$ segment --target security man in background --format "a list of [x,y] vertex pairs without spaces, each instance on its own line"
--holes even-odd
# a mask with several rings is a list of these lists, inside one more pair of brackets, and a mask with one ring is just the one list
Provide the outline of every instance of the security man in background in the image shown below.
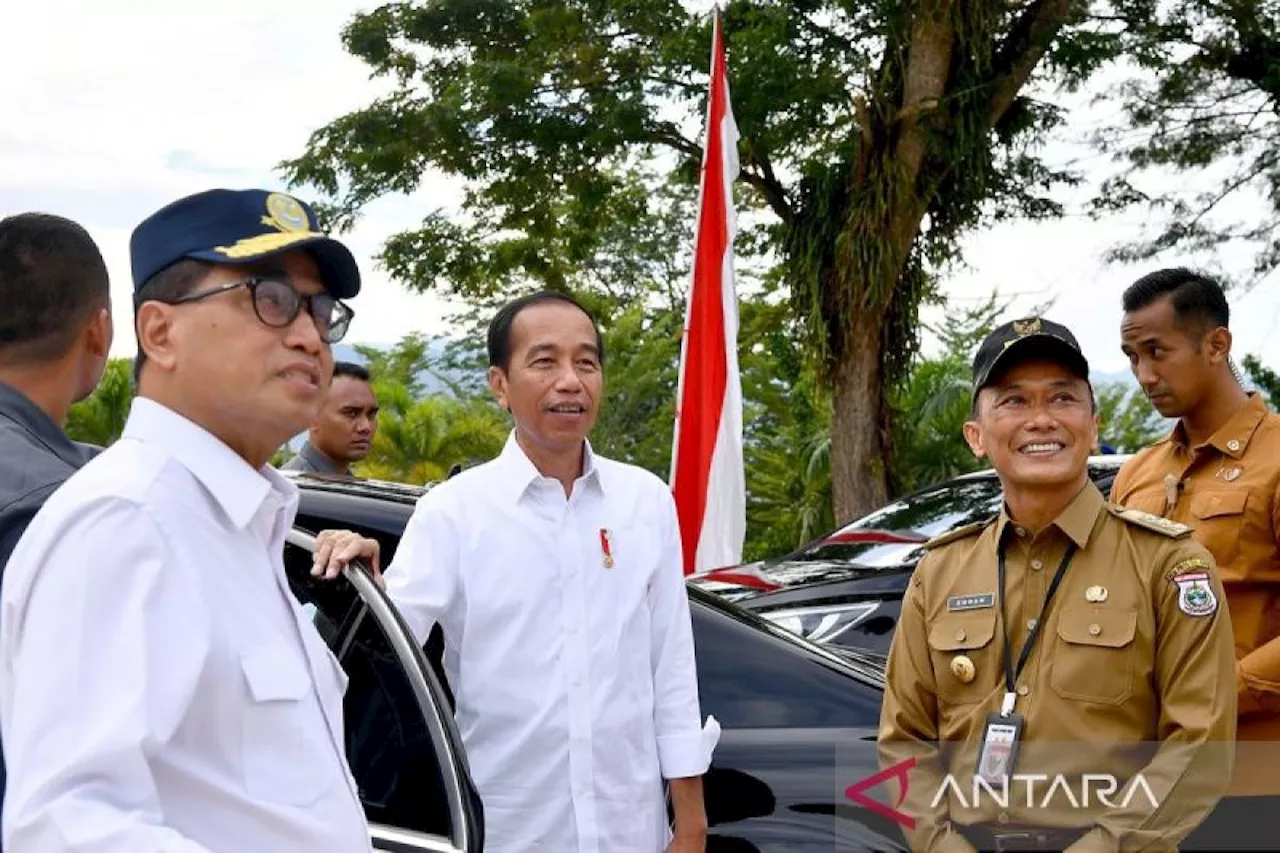
[[1202,828],[1216,840],[1228,833],[1234,849],[1275,849],[1280,821],[1280,638],[1280,416],[1270,412],[1260,394],[1245,392],[1232,368],[1228,302],[1219,284],[1184,268],[1154,271],[1133,284],[1123,295],[1122,347],[1144,392],[1162,416],[1180,419],[1170,434],[1126,463],[1117,476],[1112,492],[1114,502],[1188,524],[1215,559],[1223,585],[1234,631],[1236,658],[1233,662],[1239,714],[1236,768],[1230,794]]
[[[980,346],[973,367],[973,413],[963,432],[975,456],[990,459],[1004,490],[1004,507],[997,517],[934,539],[914,572],[891,649],[879,736],[884,767],[912,759],[903,811],[917,822],[906,834],[913,851],[1015,850],[1173,850],[1221,797],[1230,776],[1235,716],[1231,628],[1212,558],[1183,525],[1109,506],[1087,475],[1087,459],[1097,439],[1097,420],[1086,360],[1068,329],[1038,317],[998,327]],[[1101,773],[1119,784],[1108,803],[1081,793]],[[1010,794],[1004,802],[973,785],[975,776]],[[1033,790],[1027,774],[1044,780]]]
[[368,370],[363,366],[348,362],[335,362],[333,379],[320,412],[310,427],[307,439],[297,456],[284,465],[282,469],[349,477],[353,476],[349,465],[363,459],[369,452],[376,429],[379,405],[372,387]]
[[[24,213],[0,220],[0,577],[20,538],[40,508],[57,487],[88,461],[92,452],[68,439],[62,428],[71,405],[91,394],[102,378],[113,336],[108,273],[98,247],[84,228],[68,219],[43,213]],[[0,761],[0,795],[5,785],[4,766]]]

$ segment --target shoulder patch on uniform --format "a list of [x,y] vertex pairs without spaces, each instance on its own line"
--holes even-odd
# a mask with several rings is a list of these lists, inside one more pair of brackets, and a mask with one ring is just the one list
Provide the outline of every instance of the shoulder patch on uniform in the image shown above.
[[952,542],[975,535],[996,520],[994,516],[990,519],[962,526],[925,542],[923,546],[926,549],[933,549]]
[[1172,538],[1182,538],[1190,535],[1193,529],[1188,526],[1150,513],[1135,509],[1129,509],[1108,504],[1108,508],[1113,515],[1130,523]]
[[1179,591],[1178,604],[1180,610],[1191,616],[1204,616],[1213,614],[1217,609],[1218,601],[1210,582],[1211,564],[1201,557],[1190,557],[1179,561],[1166,573],[1167,579],[1178,586]]

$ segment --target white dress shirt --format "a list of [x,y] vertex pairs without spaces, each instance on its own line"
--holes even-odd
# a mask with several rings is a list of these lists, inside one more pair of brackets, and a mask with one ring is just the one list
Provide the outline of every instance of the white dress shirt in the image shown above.
[[586,470],[567,499],[560,481],[541,476],[512,436],[498,459],[463,472],[427,492],[419,501],[386,575],[387,590],[420,642],[438,621],[445,633],[445,670],[457,701],[457,722],[485,811],[485,849],[491,853],[659,853],[670,838],[662,780],[703,775],[710,762],[711,743],[703,745],[689,611],[674,502],[664,482],[642,469],[586,454]]
[[0,729],[10,776],[3,807],[4,849],[32,853],[344,853],[370,850],[367,827],[343,749],[342,697],[347,678],[289,591],[283,565],[283,540],[297,512],[297,488],[269,468],[256,471],[211,434],[153,400],[137,398],[122,438],[67,481],[38,514],[7,565],[0,600]]

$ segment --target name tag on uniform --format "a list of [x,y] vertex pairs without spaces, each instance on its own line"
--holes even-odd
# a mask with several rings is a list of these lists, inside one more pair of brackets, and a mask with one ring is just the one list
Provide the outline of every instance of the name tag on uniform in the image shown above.
[[1012,777],[1023,727],[1023,718],[1018,714],[1012,712],[1006,715],[995,712],[988,715],[982,739],[976,772],[980,779],[993,786],[1003,785]]
[[947,611],[963,611],[993,607],[995,602],[995,593],[986,593],[961,596],[949,597],[947,601]]

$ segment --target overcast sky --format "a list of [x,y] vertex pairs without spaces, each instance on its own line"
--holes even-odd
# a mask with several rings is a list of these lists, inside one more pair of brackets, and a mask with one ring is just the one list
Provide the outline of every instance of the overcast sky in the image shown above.
[[[276,163],[300,153],[310,132],[385,91],[341,46],[338,32],[354,13],[371,5],[341,0],[220,0],[210,3],[151,0],[48,0],[0,6],[0,215],[43,209],[83,222],[101,246],[111,271],[117,330],[115,355],[132,355],[128,235],[135,224],[158,207],[182,195],[217,186],[283,189]],[[1051,317],[1074,328],[1096,370],[1106,372],[1126,369],[1117,345],[1120,290],[1145,269],[1106,266],[1101,255],[1115,240],[1135,233],[1144,216],[1135,213],[1099,224],[1078,215],[1045,224],[1009,223],[976,235],[966,243],[968,267],[948,279],[946,291],[954,303],[980,300],[997,287],[1024,307],[1057,298]],[[431,177],[415,196],[386,199],[370,207],[358,227],[346,237],[366,276],[348,343],[390,343],[411,332],[443,333],[446,304],[437,296],[411,295],[374,266],[373,256],[386,236],[417,223],[428,210],[459,198],[456,183]],[[1269,345],[1280,318],[1280,292],[1271,283],[1234,299],[1233,323],[1238,355],[1254,351],[1275,367],[1280,361]],[[1054,157],[1090,156],[1068,139],[1054,145]],[[1077,132],[1100,119],[1097,112],[1080,114],[1073,126]],[[1102,157],[1084,160],[1090,168],[1106,166]],[[1246,259],[1234,257],[1224,265],[1239,267]]]

